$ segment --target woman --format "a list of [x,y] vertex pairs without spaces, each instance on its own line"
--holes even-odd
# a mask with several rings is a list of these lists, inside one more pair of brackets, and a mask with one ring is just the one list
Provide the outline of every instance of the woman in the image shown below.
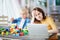
[[57,35],[56,35],[58,31],[57,30],[56,26],[52,18],[45,15],[44,11],[40,8],[38,7],[37,7],[33,9],[32,14],[32,19],[31,23],[40,24],[47,24],[48,26],[48,32],[53,35],[50,35],[49,40],[55,40],[56,39],[57,40],[58,39]]

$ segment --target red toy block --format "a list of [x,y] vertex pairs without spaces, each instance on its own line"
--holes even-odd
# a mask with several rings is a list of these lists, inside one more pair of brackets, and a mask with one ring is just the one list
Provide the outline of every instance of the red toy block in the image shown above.
[[24,36],[24,33],[22,32],[20,32],[20,36]]

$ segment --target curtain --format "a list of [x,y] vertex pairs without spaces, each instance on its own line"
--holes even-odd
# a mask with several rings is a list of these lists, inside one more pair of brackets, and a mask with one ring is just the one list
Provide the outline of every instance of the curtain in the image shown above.
[[12,17],[16,18],[20,16],[20,7],[19,0],[0,0],[0,16],[3,15],[8,16],[9,21],[11,17]]

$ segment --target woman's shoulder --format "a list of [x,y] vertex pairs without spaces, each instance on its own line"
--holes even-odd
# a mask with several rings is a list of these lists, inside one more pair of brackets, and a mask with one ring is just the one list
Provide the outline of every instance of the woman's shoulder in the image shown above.
[[54,22],[53,18],[51,16],[47,16],[46,19],[46,21],[50,22]]
[[46,20],[52,20],[54,19],[50,16],[48,16],[47,15]]

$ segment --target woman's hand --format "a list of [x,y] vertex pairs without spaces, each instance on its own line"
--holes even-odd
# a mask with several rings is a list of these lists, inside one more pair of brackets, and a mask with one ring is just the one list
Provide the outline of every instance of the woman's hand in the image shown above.
[[32,18],[31,23],[34,23],[35,15],[35,11],[36,10],[32,11]]
[[58,33],[58,30],[49,30],[48,31],[50,34],[54,33]]
[[35,17],[35,11],[36,10],[32,11],[32,17]]

